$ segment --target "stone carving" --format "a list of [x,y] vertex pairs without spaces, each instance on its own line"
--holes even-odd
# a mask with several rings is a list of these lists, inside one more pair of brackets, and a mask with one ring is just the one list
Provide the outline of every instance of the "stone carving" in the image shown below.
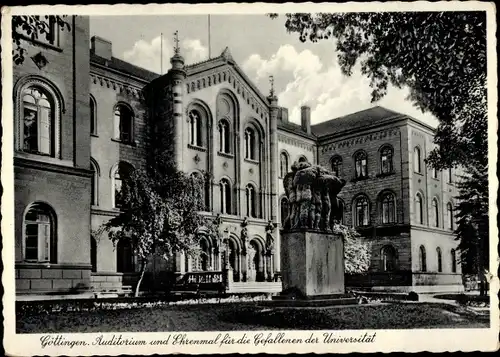
[[266,227],[266,251],[269,255],[273,253],[274,251],[274,238],[272,234],[275,228],[275,225],[271,222],[273,221],[269,221],[267,226]]
[[247,227],[248,223],[248,219],[249,218],[245,217],[241,224],[242,229],[241,231],[241,235],[240,235],[242,243],[242,254],[245,255],[246,255],[247,251],[247,247],[248,241],[247,243],[248,233],[248,229]]
[[284,230],[307,229],[325,231],[331,231],[334,223],[338,219],[340,212],[340,202],[337,196],[346,183],[344,179],[339,178],[325,168],[305,162],[296,162],[291,167],[292,171],[286,174],[283,180],[285,192],[289,202],[289,214],[286,218],[283,225]]

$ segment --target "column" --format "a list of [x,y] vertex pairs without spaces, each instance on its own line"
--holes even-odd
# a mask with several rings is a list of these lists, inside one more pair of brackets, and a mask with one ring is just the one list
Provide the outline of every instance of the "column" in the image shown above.
[[267,257],[265,251],[262,253],[263,263],[263,276],[265,282],[267,278]]
[[241,281],[242,279],[241,262],[242,258],[241,250],[240,248],[237,252],[238,266],[238,281],[242,282]]

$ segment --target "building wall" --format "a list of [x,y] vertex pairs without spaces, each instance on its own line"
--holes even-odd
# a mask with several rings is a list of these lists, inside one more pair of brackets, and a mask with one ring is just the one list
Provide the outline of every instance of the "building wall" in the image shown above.
[[[15,95],[22,85],[40,81],[52,87],[60,104],[60,125],[55,124],[59,132],[60,144],[60,152],[53,157],[32,154],[16,150],[14,154],[15,191],[16,286],[19,292],[43,292],[85,288],[89,286],[90,272],[89,236],[90,232],[90,149],[88,92],[89,84],[88,70],[89,64],[89,17],[77,16],[69,16],[68,20],[73,30],[60,32],[59,43],[54,45],[34,44],[28,41],[23,43],[28,52],[23,64],[13,66],[14,91]],[[52,222],[55,226],[56,248],[55,262],[47,263],[28,262],[24,260],[24,216],[29,206],[35,202],[44,203],[51,207],[55,216]],[[22,98],[16,96],[14,105],[17,124],[21,121],[20,105]],[[38,54],[46,59],[45,65],[37,66],[33,57]],[[19,139],[16,125],[16,141]]]

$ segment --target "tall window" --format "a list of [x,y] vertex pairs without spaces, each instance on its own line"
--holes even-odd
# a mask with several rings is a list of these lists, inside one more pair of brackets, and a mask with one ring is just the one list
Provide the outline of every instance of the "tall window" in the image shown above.
[[226,120],[222,119],[224,120],[220,120],[219,125],[219,151],[225,153],[230,153],[230,135],[229,124]]
[[283,151],[280,155],[280,177],[284,178],[283,177],[288,173],[288,155],[284,152]]
[[34,203],[29,209],[25,215],[24,220],[24,259],[28,261],[56,263],[57,258],[56,231],[55,221],[56,217],[54,211],[48,205],[41,203]]
[[99,169],[96,162],[92,159],[91,160],[91,169],[93,173],[91,180],[91,205],[98,205],[98,187]]
[[258,152],[257,143],[258,145],[256,134],[254,130],[248,127],[245,131],[245,158],[247,159],[254,160],[258,160]]
[[91,236],[90,239],[90,248],[91,266],[92,266],[91,270],[92,272],[96,272],[97,270],[97,245],[96,240],[95,238]]
[[437,259],[438,267],[438,272],[442,272],[442,253],[440,248],[438,247],[436,250]]
[[358,178],[366,178],[367,176],[367,156],[365,152],[360,152],[355,155],[355,177]]
[[448,228],[449,230],[453,230],[454,228],[454,222],[453,211],[453,207],[451,203],[448,203],[447,206],[447,212]]
[[333,174],[338,177],[341,175],[342,162],[342,158],[340,156],[336,156],[331,159],[332,170]]
[[418,173],[421,173],[421,151],[419,147],[415,147],[414,150],[414,171]]
[[203,177],[200,172],[199,172],[194,171],[191,175],[191,176],[197,185],[194,194],[197,197],[200,209],[203,210],[207,210],[209,205],[208,200],[208,196],[206,193],[206,186],[205,181]]
[[339,222],[339,223],[343,224],[345,223],[344,220],[345,204],[344,203],[342,200],[338,199],[338,208],[339,210],[337,218]]
[[448,183],[453,183],[453,172],[452,168],[449,168],[448,171]]
[[380,155],[381,165],[381,170],[382,174],[387,174],[393,172],[393,151],[391,147],[387,146],[385,146],[381,151]]
[[432,168],[432,178],[437,179],[438,179],[438,172],[436,168]]
[[361,196],[356,200],[355,207],[355,220],[356,226],[367,226],[369,223],[369,203],[367,198],[363,196]]
[[451,265],[452,273],[456,273],[457,272],[457,268],[456,253],[455,249],[451,249]]
[[90,122],[90,133],[96,135],[97,133],[97,121],[96,108],[96,104],[95,100],[91,95],[89,101]]
[[288,199],[285,197],[283,197],[280,202],[280,215],[281,223],[282,227],[285,221],[288,216],[289,212],[289,206]]
[[231,212],[231,187],[230,182],[226,179],[225,178],[220,181],[220,197],[221,213],[230,214]]
[[385,193],[382,197],[382,223],[387,224],[391,223],[395,223],[395,199],[393,194],[391,193]]
[[189,144],[195,146],[202,147],[202,132],[201,128],[202,124],[202,119],[200,113],[196,110],[191,110],[188,114],[188,120],[189,128],[188,132],[189,136]]
[[132,110],[127,106],[123,104],[120,104],[116,106],[114,114],[115,128],[115,139],[119,140],[126,143],[129,143],[133,141],[133,136],[134,116]]
[[391,246],[387,245],[389,246],[384,246],[382,249],[382,265],[383,271],[387,272],[394,271],[396,268],[396,253],[395,249]]
[[419,269],[421,272],[425,272],[427,271],[426,258],[426,252],[424,246],[420,246],[419,251]]
[[299,164],[301,162],[308,162],[307,158],[304,156],[300,156],[298,160]]
[[123,180],[127,179],[128,176],[132,173],[133,169],[130,165],[122,162],[120,162],[115,168],[113,172],[113,208],[119,208],[123,207],[124,202],[122,192]]
[[439,206],[438,201],[435,197],[432,201],[432,207],[434,222],[433,222],[435,227],[439,227]]
[[249,183],[246,187],[247,205],[247,216],[252,217],[257,217],[256,212],[256,205],[257,207],[256,200],[256,195],[255,188],[250,184]]
[[22,95],[22,123],[20,126],[20,138],[22,141],[21,150],[28,152],[42,155],[55,156],[55,138],[54,107],[54,98],[45,90],[40,87],[34,86],[25,88]]
[[416,219],[415,219],[417,223],[421,224],[425,223],[423,221],[423,201],[422,197],[420,193],[417,193],[415,197],[415,211]]
[[117,272],[124,273],[130,273],[135,271],[135,264],[133,251],[130,242],[121,240],[117,244],[116,248],[117,254]]

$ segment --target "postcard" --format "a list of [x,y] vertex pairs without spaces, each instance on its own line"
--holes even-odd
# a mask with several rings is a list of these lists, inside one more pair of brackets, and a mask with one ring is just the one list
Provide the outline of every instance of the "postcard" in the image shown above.
[[495,5],[487,2],[368,2],[364,3],[268,3],[20,6],[2,7],[2,125],[2,219],[5,352],[10,356],[42,355],[55,356],[245,353],[304,353],[497,351],[499,324],[498,298],[497,161],[497,76]]

